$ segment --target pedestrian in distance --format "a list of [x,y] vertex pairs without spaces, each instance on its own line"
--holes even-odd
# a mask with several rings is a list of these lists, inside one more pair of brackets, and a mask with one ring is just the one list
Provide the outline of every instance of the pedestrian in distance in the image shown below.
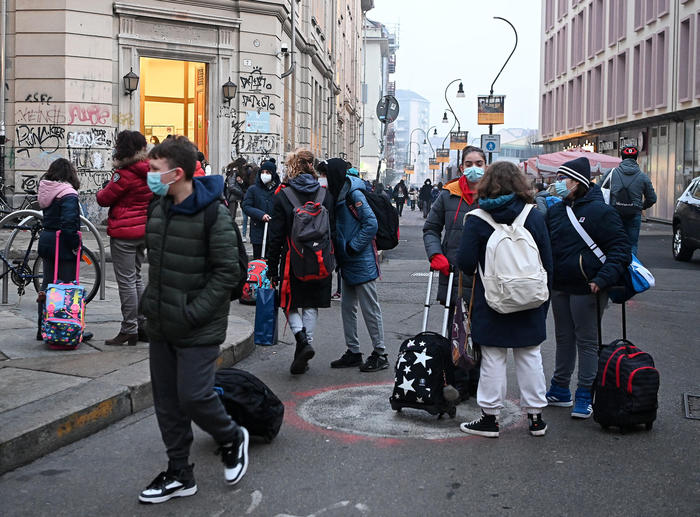
[[610,205],[616,209],[621,217],[623,226],[630,242],[632,254],[637,255],[642,211],[648,209],[656,203],[657,197],[650,179],[640,168],[637,162],[638,150],[635,146],[626,146],[621,151],[622,161],[619,166],[611,170],[604,178],[600,186],[610,188]]
[[280,286],[281,296],[281,305],[287,314],[287,320],[296,340],[296,346],[293,360],[290,367],[290,374],[297,375],[305,373],[308,369],[308,363],[316,353],[312,346],[314,333],[318,318],[318,308],[330,308],[331,298],[332,268],[323,279],[301,279],[297,275],[302,276],[292,268],[290,245],[296,209],[308,202],[314,202],[319,213],[325,211],[328,217],[328,232],[333,232],[333,205],[332,196],[319,184],[314,166],[314,155],[308,149],[298,149],[288,154],[286,161],[286,175],[274,201],[269,232],[268,270],[272,283]]
[[[255,177],[253,172],[253,168],[250,164],[246,164],[236,175],[235,179],[237,186],[242,191],[242,199],[245,199],[248,190],[255,180]],[[241,230],[243,242],[247,242],[247,233],[249,224],[248,215],[243,209],[242,212],[242,221]],[[251,179],[251,175],[254,177]]]
[[[65,283],[73,282],[76,278],[76,268],[77,252],[80,246],[80,210],[78,193],[80,182],[74,165],[67,159],[59,158],[53,161],[39,183],[38,194],[38,201],[43,213],[43,226],[38,243],[38,254],[43,263],[43,275],[41,289],[38,295],[38,327],[36,339],[43,340],[42,329],[47,286],[53,282],[55,272],[56,232],[60,230],[58,257],[58,281]],[[82,341],[88,341],[93,337],[93,333],[83,330]]]
[[[542,303],[539,307],[505,313],[497,312],[487,302],[482,274],[476,273],[476,278],[472,319],[472,337],[474,344],[480,347],[482,356],[477,401],[482,411],[481,417],[475,421],[462,423],[460,429],[465,433],[491,437],[499,437],[498,415],[504,406],[507,386],[506,364],[508,349],[512,349],[520,395],[520,404],[528,413],[530,435],[539,436],[545,435],[547,427],[541,416],[542,408],[547,406],[546,385],[539,345],[546,339],[546,318],[549,302]],[[491,165],[478,185],[479,208],[487,212],[496,223],[512,226],[520,214],[527,210],[523,225],[532,238],[539,254],[540,263],[546,272],[547,282],[551,287],[552,263],[550,242],[543,215],[538,210],[530,210],[533,199],[527,180],[515,164],[499,160]],[[459,267],[467,274],[485,270],[487,244],[494,231],[493,225],[480,217],[470,216],[466,218],[459,252]]]
[[[423,239],[427,257],[430,262],[431,270],[440,271],[437,298],[440,303],[445,305],[450,267],[458,266],[458,252],[462,237],[465,218],[468,212],[478,207],[478,185],[487,167],[485,154],[479,147],[469,146],[464,150],[462,163],[459,168],[462,176],[445,184],[440,194],[433,204],[423,227]],[[455,371],[455,385],[463,400],[475,394],[479,376],[478,367],[467,373],[460,370]],[[451,302],[447,329],[451,329],[454,313],[452,309],[457,304],[457,282],[454,282],[450,298]],[[471,291],[471,271],[464,284],[470,287],[463,291],[463,298],[469,302]]]
[[[358,177],[346,176],[342,159],[334,158],[327,161],[328,188],[335,201],[336,230],[335,239],[335,249],[341,269],[342,285],[341,311],[345,341],[347,349],[339,359],[331,362],[331,368],[341,368],[358,367],[363,372],[371,372],[386,369],[389,365],[384,343],[383,320],[377,293],[376,280],[379,276],[379,268],[374,240],[377,230],[377,220],[365,196],[366,186]],[[358,304],[362,312],[368,332],[372,341],[373,351],[364,363],[357,331],[357,314]]]
[[96,195],[97,204],[109,208],[107,224],[113,268],[119,291],[122,319],[119,332],[114,338],[105,340],[105,345],[115,346],[126,345],[133,346],[139,341],[148,342],[145,326],[145,318],[139,309],[144,287],[141,271],[142,265],[145,261],[145,229],[148,205],[154,197],[146,181],[149,166],[146,150],[147,146],[146,139],[140,132],[124,130],[117,135],[113,157],[115,170],[110,181]]
[[409,191],[409,196],[411,211],[415,211],[418,194],[416,189],[413,186]]
[[[193,178],[197,160],[195,147],[185,136],[176,136],[153,148],[149,154],[148,186],[156,196],[150,207],[146,228],[146,238],[149,266],[149,281],[141,301],[150,340],[149,359],[155,412],[169,461],[167,469],[159,474],[138,496],[143,503],[162,503],[172,498],[195,495],[197,488],[189,455],[193,437],[191,425],[192,420],[217,441],[224,466],[224,480],[230,485],[238,484],[248,468],[249,432],[230,418],[214,389],[214,379],[220,344],[226,339],[231,291],[246,272],[239,269],[236,234],[229,210],[220,202],[223,192],[223,177],[218,175]],[[214,222],[207,221],[207,207],[213,203],[216,209]]]
[[404,205],[409,195],[408,190],[402,178],[396,186],[394,190],[394,199],[399,216],[401,218]]
[[432,185],[430,179],[426,179],[423,185],[420,189],[419,194],[419,199],[423,215],[424,220],[430,211],[431,206],[432,202]]
[[261,165],[255,184],[248,189],[242,204],[243,212],[249,216],[250,222],[250,239],[253,249],[253,259],[263,258],[262,254],[264,231],[264,225],[270,221],[274,202],[275,192],[280,183],[280,179],[276,171],[277,168],[275,163],[270,161],[264,161]]
[[243,158],[237,158],[235,161],[228,164],[225,169],[225,177],[224,196],[228,203],[231,214],[234,222],[236,219],[238,207],[244,197],[243,189],[239,186],[239,182],[238,178],[239,172],[246,162]]
[[[550,406],[573,407],[571,417],[588,418],[592,413],[592,387],[597,373],[598,359],[597,319],[601,317],[608,299],[607,290],[618,284],[631,259],[631,247],[618,212],[605,203],[600,187],[590,182],[590,166],[587,158],[578,158],[559,166],[555,189],[563,201],[549,206],[546,217],[552,248],[554,268],[553,289],[551,300],[555,326],[556,346],[555,370],[547,396]],[[588,234],[606,258],[603,263],[589,246],[574,225],[574,220]],[[578,357],[578,384],[573,402],[570,390],[570,381]],[[601,315],[597,313],[596,296],[600,301]]]

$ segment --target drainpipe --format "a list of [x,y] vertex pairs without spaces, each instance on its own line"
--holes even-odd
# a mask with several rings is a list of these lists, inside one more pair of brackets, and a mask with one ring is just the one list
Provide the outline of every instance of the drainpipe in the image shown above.
[[[282,74],[280,78],[283,79],[294,73],[296,62],[296,15],[295,17],[296,8],[295,4],[297,0],[290,0],[291,10],[291,61],[290,68]],[[291,80],[292,81],[291,92],[291,147],[293,150],[296,146],[296,81],[294,75]]]
[[7,7],[7,0],[1,0],[0,17],[0,109],[0,184],[4,185],[5,173],[5,148],[6,134],[5,111],[5,95],[6,73],[6,29]]
[[290,68],[281,75],[281,78],[285,78],[294,72],[296,62],[295,57],[296,49],[295,51],[296,29],[296,18],[295,13],[296,9],[295,4],[296,0],[290,0],[291,10],[291,33],[292,31],[291,40],[291,61]]

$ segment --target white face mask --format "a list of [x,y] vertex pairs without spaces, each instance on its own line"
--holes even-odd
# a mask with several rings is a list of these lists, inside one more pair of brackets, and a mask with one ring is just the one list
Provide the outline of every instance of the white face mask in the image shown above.
[[327,188],[328,184],[328,182],[327,177],[319,177],[318,181],[321,186]]
[[272,180],[272,178],[271,174],[267,173],[262,173],[260,176],[262,183],[266,185]]

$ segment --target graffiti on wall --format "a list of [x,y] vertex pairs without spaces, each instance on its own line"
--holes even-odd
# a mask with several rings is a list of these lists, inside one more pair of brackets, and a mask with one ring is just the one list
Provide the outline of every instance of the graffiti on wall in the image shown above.
[[268,83],[267,78],[262,75],[262,67],[255,66],[249,74],[245,75],[240,75],[239,78],[242,90],[246,90],[255,93],[261,93],[265,90],[272,90],[272,84]]

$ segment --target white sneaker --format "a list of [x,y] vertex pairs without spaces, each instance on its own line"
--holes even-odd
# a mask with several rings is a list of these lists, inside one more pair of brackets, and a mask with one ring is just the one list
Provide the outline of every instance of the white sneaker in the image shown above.
[[225,466],[224,472],[226,482],[231,485],[237,484],[246,473],[248,465],[248,456],[249,434],[246,428],[241,426],[240,431],[239,442],[221,447],[222,460]]

